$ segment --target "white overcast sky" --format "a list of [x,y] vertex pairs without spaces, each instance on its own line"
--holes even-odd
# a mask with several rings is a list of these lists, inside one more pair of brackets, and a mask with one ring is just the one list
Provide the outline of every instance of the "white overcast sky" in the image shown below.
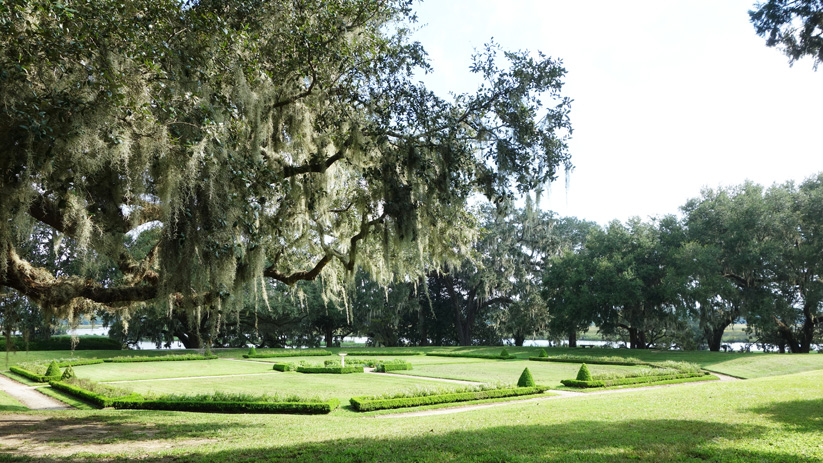
[[428,0],[416,6],[420,30],[414,35],[428,51],[435,73],[421,78],[437,93],[472,91],[478,82],[468,70],[471,54],[492,38],[506,50],[526,49],[562,59],[567,72],[563,94],[573,99],[571,116],[574,132],[570,147],[574,168],[567,187],[562,176],[553,184],[545,206],[563,216],[575,216],[605,224],[614,219],[624,221],[633,216],[646,218],[673,213],[704,187],[733,186],[751,180],[766,186],[791,180],[798,182],[822,170],[821,141],[823,134],[823,67],[815,73],[810,60],[797,62],[792,68],[780,51],[768,48],[749,22],[747,11],[752,8],[755,0],[590,0],[584,1],[534,0]]

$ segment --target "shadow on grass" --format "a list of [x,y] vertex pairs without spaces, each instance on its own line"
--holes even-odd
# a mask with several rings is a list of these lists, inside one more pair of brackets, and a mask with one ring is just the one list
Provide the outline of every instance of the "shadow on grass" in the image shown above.
[[0,416],[0,442],[4,439],[22,439],[31,444],[58,445],[70,444],[79,448],[84,445],[152,441],[163,439],[178,439],[213,438],[221,432],[233,428],[247,428],[251,425],[221,421],[216,414],[214,422],[205,422],[170,424],[149,424],[135,423],[126,416],[110,415],[92,415],[84,417],[54,417],[46,418],[35,416],[19,416]]
[[[266,447],[253,444],[238,449],[220,450],[202,450],[163,456],[131,454],[129,458],[100,458],[105,461],[125,462],[137,458],[147,461],[247,463],[258,462],[417,462],[534,462],[559,461],[610,462],[647,461],[651,462],[702,461],[733,462],[806,462],[817,461],[784,449],[774,448],[767,451],[750,448],[765,430],[757,426],[741,424],[723,424],[694,420],[635,420],[622,422],[619,426],[599,421],[571,421],[565,424],[543,426],[535,425],[503,426],[439,433],[434,429],[419,428],[413,436],[379,439],[338,439],[315,443],[298,443],[278,442]],[[0,461],[17,462],[36,461],[46,463],[94,461],[88,458],[70,457],[17,457],[0,455]],[[265,436],[253,436],[252,440],[261,439]]]
[[800,400],[781,402],[775,402],[763,407],[759,407],[745,410],[766,416],[771,420],[791,426],[794,430],[804,432],[819,432],[823,431],[823,399],[812,399],[808,400]]

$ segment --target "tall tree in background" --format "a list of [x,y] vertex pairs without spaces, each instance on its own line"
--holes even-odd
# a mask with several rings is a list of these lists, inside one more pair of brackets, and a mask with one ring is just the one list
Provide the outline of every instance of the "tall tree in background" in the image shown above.
[[766,46],[779,48],[790,58],[790,64],[806,56],[813,58],[815,70],[823,59],[823,0],[770,0],[766,2],[758,2],[749,13],[750,18],[758,35],[766,38]]
[[[290,284],[324,275],[328,293],[343,294],[341,282],[362,267],[379,283],[462,259],[475,236],[465,203],[477,191],[497,201],[554,179],[558,166],[568,163],[569,101],[560,94],[564,72],[559,61],[522,52],[500,54],[493,45],[478,53],[471,68],[484,80],[476,94],[459,95],[448,103],[415,81],[414,72],[429,69],[421,45],[409,41],[408,25],[414,21],[410,0],[138,1],[50,2],[11,0],[0,3],[0,198],[0,286],[14,289],[52,314],[63,317],[94,308],[125,312],[137,302],[154,302],[189,311],[214,310],[218,321],[226,304],[242,307],[242,298],[231,297],[266,279]],[[62,274],[39,264],[22,245],[36,222],[75,242],[80,260],[106,262],[111,279],[81,271]],[[139,255],[126,245],[129,236],[159,230],[147,254]]]

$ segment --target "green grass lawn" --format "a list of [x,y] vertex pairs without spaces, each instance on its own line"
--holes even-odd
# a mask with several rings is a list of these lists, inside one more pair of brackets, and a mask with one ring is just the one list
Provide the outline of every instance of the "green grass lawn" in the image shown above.
[[269,394],[296,395],[306,398],[318,397],[324,400],[335,398],[339,399],[342,405],[348,405],[348,399],[355,396],[374,395],[389,392],[399,392],[424,388],[438,388],[453,389],[457,385],[437,382],[410,377],[406,378],[376,374],[363,373],[342,375],[332,374],[305,374],[293,372],[273,372],[273,375],[220,378],[206,378],[193,381],[189,380],[171,381],[144,381],[129,383],[118,383],[116,386],[126,388],[141,393],[206,393],[215,391],[232,392],[244,392],[254,394]]
[[[285,462],[416,461],[421,462],[637,462],[686,462],[707,461],[730,462],[820,462],[823,458],[823,371],[735,382],[687,384],[652,390],[517,403],[447,415],[414,417],[368,416],[337,414],[326,416],[257,415],[219,415],[196,413],[99,410],[44,413],[52,420],[33,421],[12,432],[30,435],[34,443],[18,448],[2,447],[0,461],[23,462],[133,461],[220,462],[224,463]],[[71,445],[86,452],[76,456],[60,455]],[[55,455],[43,456],[51,448]]]
[[28,408],[24,406],[18,401],[4,392],[0,390],[0,414],[14,412],[19,412],[28,411]]
[[85,365],[74,367],[75,373],[79,377],[101,382],[106,381],[114,381],[135,380],[201,376],[232,375],[262,373],[273,373],[271,366],[264,363],[216,359],[210,360],[156,362],[108,363]]

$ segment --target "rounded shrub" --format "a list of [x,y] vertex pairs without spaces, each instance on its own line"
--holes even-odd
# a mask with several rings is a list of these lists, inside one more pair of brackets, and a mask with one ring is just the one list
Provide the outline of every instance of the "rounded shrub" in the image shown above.
[[49,365],[46,372],[45,376],[52,377],[61,377],[62,373],[59,366],[58,365],[55,361],[52,361]]
[[576,380],[581,381],[592,381],[592,377],[586,364],[584,363],[583,363],[580,368],[577,375]]
[[528,368],[525,368],[522,373],[518,381],[517,386],[520,387],[532,387],[536,386],[533,378]]
[[76,378],[76,375],[71,365],[68,365],[63,372],[61,378],[62,382],[70,379]]
[[541,358],[546,358],[548,357],[547,353],[545,349],[541,349],[538,354],[538,357]]

